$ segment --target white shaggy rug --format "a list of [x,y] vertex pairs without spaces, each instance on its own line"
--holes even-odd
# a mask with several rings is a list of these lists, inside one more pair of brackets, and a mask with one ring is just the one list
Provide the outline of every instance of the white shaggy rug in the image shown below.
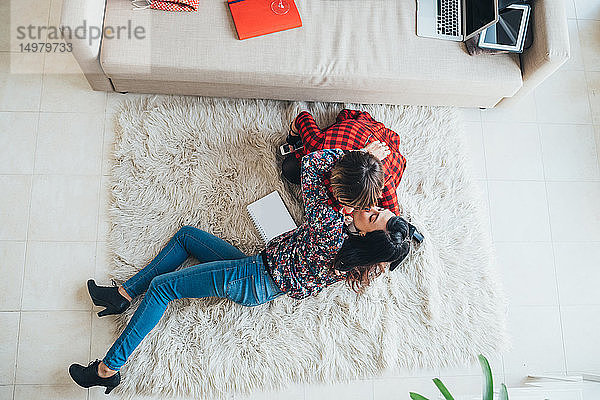
[[[437,367],[463,365],[480,353],[491,356],[506,348],[505,301],[493,269],[490,237],[482,226],[482,207],[465,161],[462,127],[456,108],[373,105],[364,105],[156,96],[125,102],[117,115],[111,184],[109,250],[116,280],[125,280],[144,267],[182,225],[193,225],[222,237],[249,254],[256,254],[263,246],[244,208],[247,204],[277,189],[298,223],[303,216],[297,189],[281,182],[276,148],[283,142],[290,121],[302,108],[311,111],[322,128],[330,124],[343,106],[365,110],[401,135],[401,151],[409,162],[398,192],[402,214],[419,228],[426,239],[396,271],[380,276],[362,297],[354,294],[342,283],[329,287],[316,297],[298,301],[283,296],[263,306],[246,308],[223,299],[181,300],[171,303],[161,321],[136,350],[123,369],[123,381],[117,390],[127,399],[135,395],[190,396],[205,399],[218,399],[241,393],[282,388],[293,382],[330,383],[380,375],[387,369]],[[121,330],[139,302],[119,319]]]

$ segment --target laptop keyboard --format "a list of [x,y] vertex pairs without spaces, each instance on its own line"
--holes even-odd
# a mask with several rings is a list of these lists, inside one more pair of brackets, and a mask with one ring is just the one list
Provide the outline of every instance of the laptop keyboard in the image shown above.
[[460,25],[459,27],[460,17],[459,0],[437,0],[438,9],[437,18],[437,33],[445,35],[458,36],[460,33]]

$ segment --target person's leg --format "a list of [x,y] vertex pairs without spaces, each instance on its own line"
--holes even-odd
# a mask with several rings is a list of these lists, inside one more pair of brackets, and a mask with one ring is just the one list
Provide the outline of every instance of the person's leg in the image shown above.
[[304,139],[307,137],[314,138],[318,138],[322,137],[323,133],[310,113],[304,111],[299,114],[295,119],[292,124],[296,131],[303,139],[304,144],[306,145],[306,141]]
[[118,371],[144,337],[148,334],[159,321],[170,301],[181,298],[226,297],[242,305],[251,306],[261,304],[283,294],[269,276],[264,267],[261,255],[236,260],[216,261],[198,265],[158,276],[152,280],[150,286],[138,308],[125,329],[107,353],[99,370],[104,366],[113,371]]
[[205,263],[214,261],[238,259],[246,257],[240,250],[221,239],[211,234],[194,227],[188,226],[184,226],[179,230],[159,253],[146,267],[122,284],[121,288],[132,298],[137,296],[147,290],[153,278],[159,275],[173,271],[181,265],[190,255],[194,257],[201,263]]

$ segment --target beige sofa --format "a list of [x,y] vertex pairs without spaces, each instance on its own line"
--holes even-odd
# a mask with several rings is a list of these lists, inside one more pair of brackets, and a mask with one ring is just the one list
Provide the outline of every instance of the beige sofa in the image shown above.
[[[489,108],[513,103],[526,95],[561,66],[570,57],[566,15],[563,0],[536,0],[533,19],[534,45],[524,54],[469,56],[461,43],[416,37],[415,32],[415,0],[296,0],[304,27],[242,41],[238,40],[226,1],[201,0],[199,10],[191,13],[179,13],[150,10],[134,10],[129,0],[64,0],[61,25],[74,28],[83,24],[107,29],[112,38],[94,39],[67,38],[73,45],[73,53],[93,89],[106,91],[198,95],[225,97],[427,105],[446,105]],[[118,26],[143,29],[141,40],[122,32],[119,39],[114,37]]]

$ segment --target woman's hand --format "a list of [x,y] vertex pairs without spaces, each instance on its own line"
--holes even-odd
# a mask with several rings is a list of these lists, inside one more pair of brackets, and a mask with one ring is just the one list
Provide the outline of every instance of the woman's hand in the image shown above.
[[295,119],[290,123],[289,134],[291,136],[299,136],[299,133],[295,126]]
[[379,141],[375,141],[368,144],[363,150],[371,154],[378,159],[382,161],[391,153],[387,144]]

